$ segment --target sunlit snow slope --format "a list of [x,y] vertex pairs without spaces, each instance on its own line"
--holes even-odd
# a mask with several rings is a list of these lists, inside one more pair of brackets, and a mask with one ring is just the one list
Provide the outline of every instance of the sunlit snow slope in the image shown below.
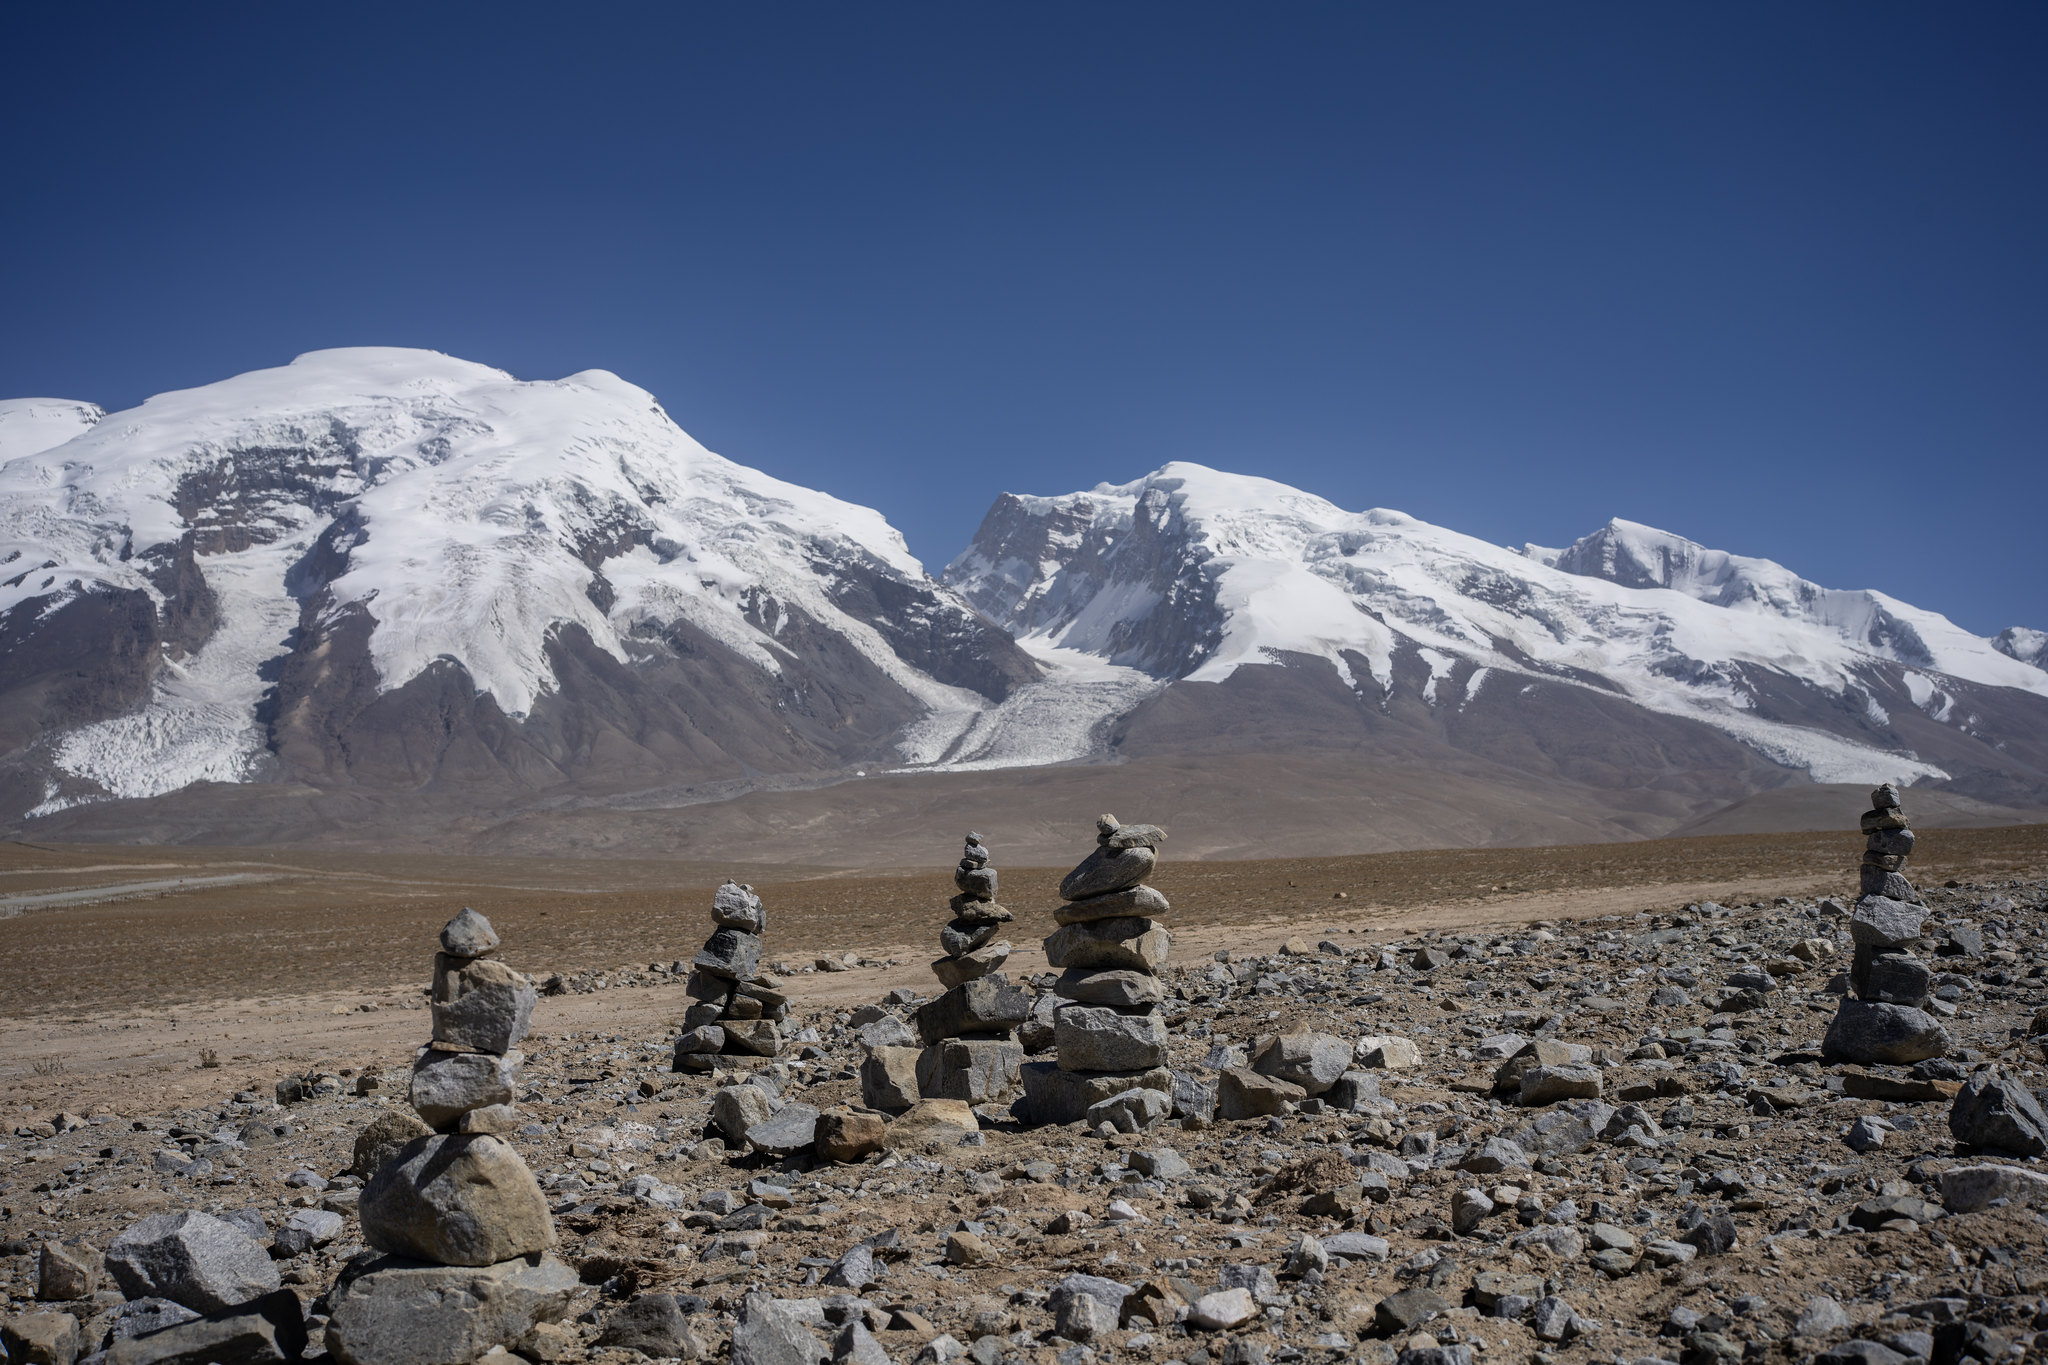
[[2048,698],[2048,674],[2009,655],[2014,651],[1878,592],[1826,590],[1769,561],[1722,554],[1661,531],[1618,520],[1562,551],[1515,552],[1388,510],[1349,511],[1277,482],[1175,462],[1140,480],[1057,497],[1004,496],[944,579],[1023,640],[1090,654],[1161,678],[1220,683],[1245,665],[1325,658],[1351,688],[1383,699],[1393,690],[1397,656],[1424,666],[1423,701],[1458,708],[1481,690],[1560,682],[1619,695],[1650,711],[1703,722],[1819,782],[1948,777],[1942,757],[1900,740],[1888,709],[1903,702],[1975,743],[2001,743],[1978,724],[1977,697],[2004,692]]
[[[602,370],[542,383],[417,349],[356,349],[311,353],[286,366],[156,398],[103,419],[91,405],[37,399],[0,406],[0,558],[8,567],[0,603],[11,641],[9,686],[35,685],[35,653],[71,648],[53,635],[129,631],[112,648],[147,656],[84,699],[37,692],[47,725],[27,742],[48,760],[43,810],[98,796],[152,796],[202,780],[241,781],[270,772],[297,734],[315,766],[350,768],[375,739],[420,780],[449,774],[418,761],[419,727],[473,725],[484,748],[534,781],[606,766],[580,722],[559,720],[536,754],[505,738],[563,688],[564,650],[605,690],[619,764],[653,771],[682,750],[722,747],[736,765],[828,766],[871,756],[922,763],[944,758],[983,714],[1046,671],[929,578],[879,513],[778,480],[710,453],[680,430],[647,393]],[[495,713],[456,721],[375,701],[452,666]],[[721,694],[678,703],[678,691],[628,677],[643,662],[685,672],[688,659],[727,671]],[[1040,744],[1039,762],[1075,756]]]

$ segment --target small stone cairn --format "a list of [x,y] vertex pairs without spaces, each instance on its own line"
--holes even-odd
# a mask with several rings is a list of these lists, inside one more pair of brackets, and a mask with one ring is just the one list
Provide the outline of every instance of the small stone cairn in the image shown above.
[[1848,991],[1823,1041],[1823,1055],[1829,1060],[1862,1064],[1908,1064],[1946,1055],[1951,1042],[1939,1021],[1926,1011],[1932,983],[1932,969],[1910,950],[1921,935],[1927,914],[1920,897],[1902,872],[1916,841],[1896,788],[1888,783],[1872,792],[1872,808],[1860,818],[1867,844],[1859,874],[1861,892],[1849,924],[1855,951],[1848,977]]
[[527,1164],[500,1135],[516,1127],[517,1069],[524,1056],[512,1048],[527,1034],[538,995],[526,978],[495,959],[500,938],[485,917],[466,907],[441,932],[431,992],[433,1040],[415,1056],[410,1103],[430,1131],[407,1141],[371,1175],[359,1199],[363,1239],[383,1257],[352,1262],[330,1295],[329,1354],[344,1365],[377,1365],[409,1357],[407,1342],[433,1340],[454,1359],[474,1358],[520,1338],[533,1324],[564,1313],[579,1282],[577,1274],[549,1253],[556,1234],[545,1198]]
[[1064,970],[1053,991],[1062,1001],[1054,1015],[1055,1062],[1034,1062],[1021,1069],[1030,1120],[1041,1124],[1108,1123],[1122,1131],[1144,1130],[1165,1119],[1171,1108],[1172,1075],[1166,1066],[1167,1034],[1159,1008],[1164,992],[1157,974],[1167,957],[1171,934],[1156,921],[1171,909],[1163,894],[1147,884],[1166,833],[1155,825],[1123,824],[1106,813],[1097,819],[1097,848],[1064,878],[1058,891],[1065,903],[1054,912],[1060,928],[1044,942],[1049,965]]
[[718,1055],[734,1055],[773,1058],[783,1047],[777,1023],[788,1015],[788,1002],[778,978],[760,971],[766,910],[752,887],[727,880],[714,894],[712,913],[717,928],[694,959],[684,990],[695,1002],[686,1013],[683,1031],[675,1044],[673,1069],[678,1072],[715,1070]]
[[946,991],[916,1011],[915,1020],[922,1048],[916,1064],[917,1090],[922,1099],[960,1100],[972,1104],[1000,1102],[1016,1094],[1024,1052],[1013,1031],[1029,1014],[1029,996],[1000,972],[1011,952],[1010,942],[995,937],[1014,915],[995,901],[999,877],[979,834],[969,831],[953,877],[958,892],[949,903],[954,916],[939,933],[944,956],[933,961],[932,969]]

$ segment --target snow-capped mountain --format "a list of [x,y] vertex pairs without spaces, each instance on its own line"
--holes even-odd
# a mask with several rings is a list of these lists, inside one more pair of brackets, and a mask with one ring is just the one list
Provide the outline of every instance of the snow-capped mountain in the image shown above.
[[1404,693],[1443,714],[1465,713],[1481,700],[1572,688],[1717,730],[1773,763],[1825,782],[1969,779],[1994,794],[2048,796],[2048,674],[2015,657],[2015,645],[1987,640],[1879,592],[1826,590],[1769,561],[1730,555],[1620,519],[1562,550],[1509,550],[1387,510],[1350,511],[1283,484],[1177,462],[1135,482],[1056,497],[1000,497],[969,548],[942,575],[979,609],[1031,647],[1042,642],[1187,683],[1223,683],[1248,666],[1325,661],[1346,690],[1383,716]]
[[[432,352],[359,348],[324,352],[104,416],[93,405],[33,399],[0,407],[0,689],[15,808],[47,812],[108,797],[152,797],[201,783],[293,778],[347,784],[642,785],[674,780],[1002,755],[1019,727],[1000,724],[1006,700],[1028,718],[1059,666],[1038,663],[927,575],[879,513],[774,479],[711,453],[685,435],[647,393],[601,370],[537,384]],[[1027,758],[1071,758],[1067,749],[1026,737]]]
[[[683,433],[648,393],[602,370],[536,383],[432,352],[356,348],[323,352],[116,412],[57,398],[0,402],[0,823],[54,837],[199,838],[468,837],[508,814],[547,820],[546,845],[576,810],[605,823],[755,792],[727,826],[799,843],[829,820],[861,857],[868,837],[838,801],[767,798],[868,773],[900,816],[863,805],[869,825],[952,811],[945,793],[970,791],[1053,839],[1043,803],[1057,790],[1086,806],[1123,771],[1155,802],[1161,784],[1213,795],[1214,849],[1260,846],[1236,814],[1251,795],[1277,812],[1312,790],[1308,819],[1355,793],[1411,804],[1401,841],[1549,840],[1659,832],[1761,790],[1791,783],[1912,779],[2013,806],[2048,806],[2048,637],[2017,629],[1989,641],[1881,593],[1825,590],[1781,568],[1618,520],[1564,550],[1502,548],[1389,511],[1348,512],[1299,489],[1186,464],[1066,497],[1000,496],[968,549],[935,581],[880,514],[720,458]],[[1317,839],[1286,814],[1287,837]]]

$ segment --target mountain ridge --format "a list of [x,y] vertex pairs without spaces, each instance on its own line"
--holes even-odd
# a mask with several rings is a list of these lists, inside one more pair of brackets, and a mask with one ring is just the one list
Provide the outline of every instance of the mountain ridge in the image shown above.
[[[22,831],[176,830],[210,823],[233,787],[290,791],[371,822],[432,817],[471,833],[527,809],[662,810],[663,793],[830,786],[855,773],[1042,775],[1063,766],[1163,764],[1205,754],[1203,773],[1245,772],[1246,754],[1352,754],[1362,774],[1462,769],[1527,803],[1550,781],[1587,805],[1588,830],[1653,833],[1785,783],[1915,779],[2003,809],[2048,806],[2048,635],[2016,628],[1988,640],[1880,592],[1828,590],[1781,567],[1617,518],[1564,549],[1507,549],[1383,508],[1353,513],[1287,484],[1176,461],[1136,480],[1053,497],[999,495],[967,549],[932,576],[880,515],[705,451],[644,391],[602,370],[537,382],[431,352],[356,347],[154,398],[124,413],[60,398],[0,402],[0,561],[21,565],[0,593],[0,820]],[[1661,793],[1629,817],[1622,792]],[[1503,815],[1494,830],[1544,828]]]

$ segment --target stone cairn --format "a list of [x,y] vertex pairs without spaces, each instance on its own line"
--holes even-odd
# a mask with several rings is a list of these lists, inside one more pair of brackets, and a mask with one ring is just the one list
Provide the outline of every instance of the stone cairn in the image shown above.
[[1855,950],[1848,978],[1848,991],[1822,1043],[1827,1060],[1866,1064],[1908,1064],[1946,1055],[1951,1042],[1939,1021],[1926,1011],[1932,983],[1932,969],[1910,949],[1921,936],[1927,913],[1918,894],[1902,872],[1916,841],[1896,788],[1888,784],[1872,792],[1872,808],[1860,819],[1866,842],[1860,873],[1860,893],[1849,925]]
[[404,1342],[431,1339],[448,1359],[470,1359],[520,1338],[536,1322],[561,1316],[579,1283],[577,1274],[548,1253],[556,1234],[545,1198],[524,1160],[501,1136],[518,1125],[514,1104],[521,1053],[512,1049],[528,1032],[538,993],[525,977],[493,958],[500,939],[485,917],[466,907],[441,932],[431,995],[433,1041],[416,1055],[409,1098],[427,1133],[395,1113],[380,1121],[395,1142],[408,1136],[369,1178],[358,1201],[362,1236],[383,1258],[352,1262],[330,1297],[328,1352],[344,1365],[372,1365],[404,1356]]
[[1044,942],[1049,965],[1064,970],[1052,992],[1063,1001],[1054,1013],[1055,1062],[1034,1062],[1021,1069],[1030,1120],[1041,1124],[1108,1123],[1122,1131],[1143,1130],[1163,1120],[1171,1109],[1172,1075],[1166,1066],[1167,1034],[1159,1008],[1164,993],[1157,973],[1166,960],[1171,934],[1155,921],[1171,909],[1166,897],[1146,883],[1166,833],[1153,825],[1122,824],[1106,813],[1097,819],[1097,848],[1064,878],[1058,891],[1065,903],[1054,912],[1060,928]]
[[1000,971],[1011,953],[1010,942],[995,937],[1014,915],[995,901],[999,876],[978,833],[968,832],[954,877],[957,893],[949,903],[954,916],[939,933],[943,955],[930,965],[945,991],[915,1013],[921,1051],[916,1062],[916,1089],[921,1098],[965,1101],[970,1104],[999,1102],[1015,1095],[1024,1053],[1013,1032],[1028,1014],[1029,997]]
[[695,958],[684,990],[696,1002],[688,1010],[674,1052],[673,1071],[712,1071],[720,1054],[771,1058],[779,1054],[783,1043],[777,1023],[788,1015],[788,1002],[778,978],[759,971],[765,928],[765,908],[750,886],[727,881],[714,894],[712,915],[717,927]]

